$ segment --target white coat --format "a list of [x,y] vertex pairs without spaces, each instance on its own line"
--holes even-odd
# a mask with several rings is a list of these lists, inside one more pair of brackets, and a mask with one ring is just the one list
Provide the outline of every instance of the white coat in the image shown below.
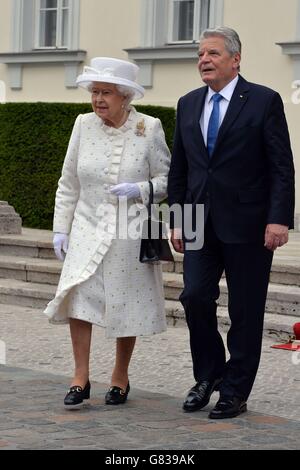
[[[76,120],[70,140],[56,196],[53,231],[69,234],[69,246],[55,298],[48,305],[45,312],[51,323],[68,323],[70,316],[106,327],[106,337],[121,337],[154,334],[165,330],[166,326],[161,265],[147,265],[139,262],[140,239],[118,239],[116,235],[120,228],[118,217],[119,199],[109,191],[111,186],[123,182],[137,183],[141,193],[141,199],[128,201],[136,209],[140,203],[147,204],[149,193],[149,178],[154,184],[154,202],[159,202],[166,197],[167,179],[170,162],[170,155],[160,120],[140,113],[132,107],[126,123],[119,129],[109,127],[94,113],[79,115]],[[78,300],[77,290],[90,289],[91,295],[85,298],[91,299],[88,308],[79,301],[74,305],[74,291]],[[72,310],[75,314],[70,313],[70,299],[72,299]]]

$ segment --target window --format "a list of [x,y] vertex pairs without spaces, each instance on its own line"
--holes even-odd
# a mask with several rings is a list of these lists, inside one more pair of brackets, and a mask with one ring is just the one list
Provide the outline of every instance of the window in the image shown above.
[[202,30],[208,27],[209,23],[210,7],[210,0],[169,0],[169,23],[168,42],[173,43],[194,42],[198,40]]
[[184,60],[190,60],[195,61],[198,47],[197,43],[201,34],[204,29],[217,27],[223,25],[224,15],[224,0],[139,0],[141,4],[141,35],[139,43],[137,47],[125,49],[128,54],[129,59],[135,61],[140,67],[140,82],[144,87],[151,88],[153,85],[153,63],[162,62]]
[[70,40],[69,36],[70,30],[70,0],[37,0],[37,19],[36,44],[36,48],[68,48],[70,45]]
[[23,84],[22,71],[24,64],[45,64],[49,65],[61,63],[65,68],[65,87],[70,88],[76,88],[76,78],[78,74],[78,65],[85,61],[86,51],[79,49],[80,9],[80,0],[12,0],[12,52],[0,53],[0,62],[8,65],[11,89],[22,89]]

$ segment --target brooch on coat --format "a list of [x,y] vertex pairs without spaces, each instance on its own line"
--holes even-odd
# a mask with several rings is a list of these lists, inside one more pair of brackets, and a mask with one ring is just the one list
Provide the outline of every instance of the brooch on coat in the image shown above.
[[137,123],[135,133],[138,136],[144,136],[145,138],[145,129],[146,131],[145,122],[143,118],[142,120]]

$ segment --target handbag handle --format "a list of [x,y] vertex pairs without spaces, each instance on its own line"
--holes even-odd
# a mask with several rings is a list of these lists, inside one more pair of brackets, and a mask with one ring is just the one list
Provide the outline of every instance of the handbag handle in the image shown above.
[[152,181],[149,180],[149,186],[150,190],[149,195],[148,212],[148,218],[152,217],[151,216],[151,207],[153,203],[153,185]]
[[[154,193],[153,188],[153,184],[151,180],[149,180],[149,186],[150,190],[149,195],[149,201],[147,209],[148,211],[148,232],[150,240],[152,237],[152,221],[153,223],[152,217],[152,213],[151,211],[153,203],[153,198],[154,200],[153,193]],[[162,236],[163,225],[159,225],[159,229],[160,237]],[[158,221],[162,222],[162,215],[160,211]]]
[[[152,215],[151,212],[151,208],[153,204],[154,195],[153,197],[154,192],[153,188],[153,184],[151,180],[149,180],[149,185],[150,189],[149,196],[149,201],[147,209],[148,211],[148,220],[151,219]],[[159,220],[161,220],[162,215],[160,211],[159,214]]]

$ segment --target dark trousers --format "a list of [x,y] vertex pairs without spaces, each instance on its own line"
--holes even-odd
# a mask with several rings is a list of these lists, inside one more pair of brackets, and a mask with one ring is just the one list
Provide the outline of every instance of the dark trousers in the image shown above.
[[[220,387],[220,394],[224,396],[235,396],[247,399],[251,391],[255,378],[260,360],[265,304],[273,254],[263,246],[263,241],[254,243],[236,244],[227,244],[220,241],[216,234],[209,216],[205,226],[204,246],[201,250],[184,252],[184,289],[179,299],[184,307],[190,334],[190,342],[194,374],[196,381],[208,380],[223,377],[223,381]],[[228,288],[228,307],[231,324],[227,337],[227,345],[230,357],[226,363],[224,343],[218,329],[216,312],[219,293],[219,282],[224,270]]]

